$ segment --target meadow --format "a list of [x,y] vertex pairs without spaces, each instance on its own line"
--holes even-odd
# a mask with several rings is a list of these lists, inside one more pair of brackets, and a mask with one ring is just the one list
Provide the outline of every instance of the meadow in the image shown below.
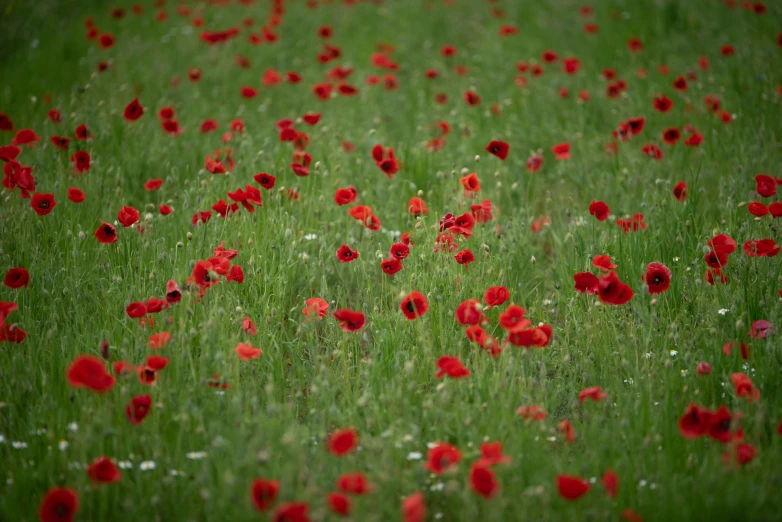
[[782,509],[782,383],[780,221],[782,210],[782,4],[733,0],[182,0],[44,0],[34,3],[6,0],[0,20],[0,160],[3,165],[0,224],[0,521],[326,521],[572,521],[777,520]]

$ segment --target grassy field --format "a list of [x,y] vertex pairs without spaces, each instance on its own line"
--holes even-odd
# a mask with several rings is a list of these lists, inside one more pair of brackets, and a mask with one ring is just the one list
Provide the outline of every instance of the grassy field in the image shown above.
[[[6,0],[0,20],[0,155],[4,169],[0,225],[0,440],[0,521],[294,521],[554,520],[777,520],[782,509],[782,342],[782,266],[778,254],[782,151],[782,5],[716,0],[484,1],[480,0],[274,1],[126,2]],[[343,323],[343,309],[365,315]]]

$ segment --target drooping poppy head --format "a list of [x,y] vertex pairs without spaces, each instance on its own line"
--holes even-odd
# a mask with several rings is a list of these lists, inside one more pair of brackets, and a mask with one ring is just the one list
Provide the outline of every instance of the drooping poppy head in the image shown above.
[[128,419],[131,424],[141,424],[150,412],[152,405],[151,395],[140,395],[132,398],[130,402],[126,406],[125,412]]
[[509,146],[506,142],[494,140],[487,145],[488,146],[484,149],[491,154],[499,158],[503,161],[505,161],[508,155],[509,151]]
[[334,311],[333,317],[339,321],[339,326],[343,331],[350,332],[354,332],[360,330],[364,326],[366,321],[363,312],[355,311],[344,309]]
[[595,201],[593,200],[589,206],[589,210],[590,214],[594,216],[599,221],[605,221],[609,217],[610,211],[609,207],[602,201]]
[[674,186],[673,191],[674,196],[677,201],[685,201],[687,194],[688,190],[688,186],[686,182],[680,181]]

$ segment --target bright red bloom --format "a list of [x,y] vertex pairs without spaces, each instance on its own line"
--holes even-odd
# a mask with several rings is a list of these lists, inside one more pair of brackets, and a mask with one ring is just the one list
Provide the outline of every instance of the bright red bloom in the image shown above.
[[343,244],[336,252],[337,259],[343,263],[347,263],[353,261],[359,257],[359,253],[351,249],[347,245]]
[[423,466],[431,472],[439,475],[456,465],[460,462],[462,457],[460,452],[456,447],[446,443],[440,443],[429,449],[427,456],[427,461]]
[[653,159],[660,161],[663,157],[663,153],[661,149],[657,146],[653,144],[647,144],[642,147],[642,152],[646,155]]
[[711,373],[712,369],[711,365],[705,361],[701,361],[697,366],[696,371],[699,375],[708,375]]
[[73,165],[74,173],[81,174],[89,172],[90,168],[90,154],[86,151],[77,151],[72,155],[70,159]]
[[528,158],[526,164],[526,168],[529,172],[534,173],[538,171],[541,167],[543,163],[543,157],[538,154],[534,154]]
[[446,355],[439,358],[437,362],[438,371],[435,378],[440,379],[446,376],[456,379],[467,377],[470,375],[470,371],[466,368],[458,358]]
[[574,501],[587,493],[591,487],[588,482],[578,477],[561,474],[558,474],[556,478],[558,492],[561,497],[569,501]]
[[144,186],[145,190],[150,191],[154,191],[158,189],[162,186],[163,182],[163,180],[159,178],[155,179],[151,179],[145,182]]
[[582,403],[589,399],[590,399],[596,402],[599,402],[605,399],[608,395],[599,387],[591,387],[583,389],[579,392],[579,402]]
[[343,331],[350,332],[354,332],[360,330],[364,326],[366,321],[363,312],[355,311],[344,309],[335,311],[333,315],[336,320],[340,321],[339,326]]
[[124,110],[123,116],[126,120],[130,122],[134,122],[138,120],[144,113],[144,109],[139,102],[138,98],[136,98],[128,104]]
[[121,480],[121,473],[112,461],[112,460],[104,456],[98,458],[89,465],[86,470],[88,475],[93,482],[105,484],[117,482]]
[[707,432],[706,434],[711,438],[725,444],[729,442],[733,439],[734,435],[731,430],[732,424],[734,417],[738,419],[740,415],[735,416],[723,405],[716,411],[712,413],[708,420]]
[[423,494],[419,492],[416,492],[403,499],[401,507],[402,511],[403,522],[424,522],[426,515],[426,508]]
[[360,472],[354,473],[345,473],[337,478],[337,488],[344,492],[356,495],[361,495],[371,492],[372,487],[364,474]]
[[766,320],[757,320],[752,323],[750,332],[747,333],[747,336],[753,339],[759,339],[763,340],[766,339],[767,335],[776,333],[775,329],[773,328],[772,323]]
[[619,266],[611,262],[611,257],[607,255],[597,255],[592,260],[592,265],[603,271],[609,272]]
[[570,143],[560,143],[552,146],[551,151],[555,156],[555,160],[567,160],[571,159],[570,152]]
[[136,223],[140,220],[140,213],[134,208],[130,206],[124,206],[120,209],[117,220],[126,228],[131,226]]
[[349,187],[337,189],[334,196],[334,201],[338,204],[336,205],[342,206],[356,201],[358,194],[356,190],[353,186],[349,186]]
[[255,509],[261,512],[267,511],[274,504],[279,492],[279,481],[266,479],[262,478],[258,478],[251,483],[250,488],[250,498]]
[[298,502],[287,502],[279,505],[272,518],[272,522],[311,522],[308,513],[309,508],[306,503]]
[[141,424],[151,410],[152,404],[151,395],[140,395],[132,398],[126,407],[125,412],[128,419],[131,424]]
[[764,204],[760,202],[751,202],[747,207],[748,212],[754,216],[761,217],[767,215],[769,212],[769,208]]
[[38,514],[41,522],[72,522],[79,508],[79,504],[78,493],[74,490],[68,488],[58,487],[53,487],[48,490],[41,503]]
[[95,231],[94,235],[98,241],[105,244],[109,244],[113,243],[117,241],[117,236],[115,227],[109,223],[104,223]]
[[730,465],[732,461],[735,462],[736,466],[740,467],[747,464],[752,461],[757,454],[757,448],[747,443],[735,444],[735,455],[734,453],[735,461],[731,456],[731,449],[723,454],[723,460],[726,465]]
[[171,338],[171,334],[166,331],[153,334],[149,337],[147,345],[151,349],[158,349],[162,348],[167,345]]
[[490,308],[504,304],[510,298],[510,294],[507,288],[503,286],[493,286],[486,290],[483,296],[483,300],[489,309]]
[[147,309],[145,303],[141,302],[133,302],[126,307],[126,311],[127,315],[131,318],[140,318],[144,317],[147,313]]
[[31,129],[23,129],[17,132],[11,143],[14,146],[25,145],[32,148],[34,144],[39,142],[41,140],[36,133]]
[[606,491],[607,495],[612,498],[615,498],[618,492],[619,482],[618,475],[614,471],[614,470],[610,468],[606,470],[601,479],[601,482]]
[[589,206],[589,210],[590,214],[594,216],[599,221],[605,221],[609,217],[610,211],[609,207],[602,201],[595,201],[593,200]]
[[484,149],[491,154],[499,158],[503,161],[505,161],[509,152],[509,146],[506,142],[494,140],[487,145],[488,146]]
[[402,301],[400,305],[402,312],[408,320],[412,320],[422,316],[428,311],[428,301],[424,295],[417,291],[413,291],[406,296]]
[[392,276],[402,270],[403,266],[401,262],[398,258],[392,256],[392,257],[381,262],[381,268],[383,272],[387,274]]
[[652,295],[659,294],[664,292],[670,287],[671,272],[669,268],[663,264],[658,262],[652,262],[647,265],[645,274],[642,275],[642,280],[647,284],[649,294]]
[[353,452],[358,445],[358,433],[356,429],[352,428],[343,428],[335,431],[329,435],[327,443],[328,451],[336,456],[341,457]]
[[693,439],[706,435],[708,431],[712,414],[711,411],[696,404],[690,404],[684,414],[679,420],[679,430],[682,436],[686,438]]
[[255,323],[246,315],[242,322],[242,329],[249,335],[254,336],[257,332],[257,328]]
[[480,104],[481,100],[480,96],[473,91],[469,90],[464,93],[464,99],[467,104],[471,106],[476,106]]
[[465,325],[470,325],[479,324],[487,321],[485,316],[482,311],[479,310],[480,302],[478,299],[468,299],[458,305],[455,313],[455,317],[460,324]]
[[760,398],[760,392],[753,384],[750,378],[745,373],[731,373],[731,380],[735,389],[736,395],[741,398],[746,398],[748,402],[757,402]]
[[674,198],[678,201],[685,201],[687,194],[688,190],[688,186],[686,182],[680,181],[674,186],[673,191]]
[[474,254],[470,250],[466,249],[459,252],[454,256],[457,262],[458,263],[464,265],[467,270],[469,264],[475,261]]
[[671,146],[675,145],[681,138],[681,133],[677,127],[673,127],[664,130],[662,135],[663,141],[667,144]]
[[44,216],[49,214],[57,204],[53,194],[43,194],[35,192],[31,199],[31,206],[38,216]]
[[759,174],[755,176],[756,186],[756,192],[762,197],[771,197],[777,194],[777,183],[775,179],[770,176],[763,174]]
[[594,294],[598,293],[600,281],[597,277],[589,272],[581,272],[574,275],[575,286],[575,290],[581,293]]
[[79,355],[71,364],[66,371],[66,375],[69,385],[75,388],[87,388],[93,391],[100,393],[106,392],[112,388],[115,382],[115,378],[109,374],[101,359],[93,356]]
[[337,492],[327,494],[327,502],[332,512],[344,516],[349,516],[351,509],[351,502],[349,497],[342,493],[335,493]]
[[655,95],[653,104],[655,109],[659,112],[664,113],[670,111],[673,106],[673,102],[665,95]]
[[558,424],[558,428],[559,432],[565,439],[567,443],[572,443],[575,439],[575,431],[571,423],[567,420],[563,420]]
[[477,460],[471,468],[469,477],[470,485],[474,492],[488,499],[492,498],[499,490],[499,486],[494,473],[489,467]]
[[253,348],[251,343],[239,343],[235,349],[236,353],[242,361],[246,361],[259,358],[262,354],[262,350],[259,348]]
[[302,309],[302,313],[306,316],[308,321],[313,315],[319,319],[324,318],[327,314],[329,304],[324,300],[318,297],[307,299],[305,303],[306,307]]
[[611,272],[600,277],[598,288],[598,296],[603,303],[614,305],[622,305],[630,301],[634,295],[631,287],[620,281],[616,272]]
[[6,274],[4,280],[4,285],[12,289],[19,289],[23,287],[27,287],[29,284],[29,274],[27,270],[23,268],[11,268]]
[[774,239],[762,239],[760,240],[751,240],[744,243],[743,249],[746,254],[751,257],[774,257],[780,253],[780,245],[776,245]]
[[528,327],[532,322],[526,319],[525,318],[525,309],[519,305],[511,304],[499,316],[499,325],[509,333],[513,333],[518,332]]
[[580,68],[581,64],[579,59],[575,57],[569,57],[562,60],[563,67],[563,71],[567,74],[572,75],[577,73]]

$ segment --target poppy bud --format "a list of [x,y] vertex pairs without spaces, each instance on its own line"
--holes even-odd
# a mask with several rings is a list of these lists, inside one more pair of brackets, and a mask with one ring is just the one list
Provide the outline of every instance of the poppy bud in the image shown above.
[[475,161],[476,163],[480,161],[480,156],[478,155],[475,156]]
[[193,234],[190,232],[188,232],[186,236],[189,241],[193,239]]

